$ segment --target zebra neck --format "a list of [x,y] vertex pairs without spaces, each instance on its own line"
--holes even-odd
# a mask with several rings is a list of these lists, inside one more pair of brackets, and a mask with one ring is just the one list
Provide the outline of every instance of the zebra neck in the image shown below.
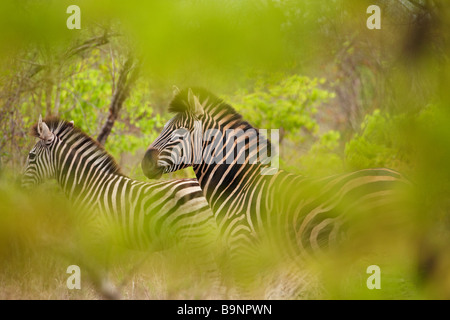
[[200,163],[192,165],[205,197],[212,207],[217,203],[221,203],[231,195],[234,190],[242,190],[250,187],[253,183],[261,178],[264,171],[271,168],[271,164],[266,161],[271,159],[268,154],[273,155],[274,151],[269,140],[262,135],[259,130],[239,119],[225,117],[221,119],[214,119],[204,122],[203,132],[202,157]]
[[101,149],[95,150],[96,146],[88,147],[82,150],[64,145],[59,149],[59,157],[57,151],[55,156],[57,158],[56,179],[67,197],[77,205],[87,205],[98,193],[107,182],[122,176],[121,174],[111,169],[110,163],[111,157]]

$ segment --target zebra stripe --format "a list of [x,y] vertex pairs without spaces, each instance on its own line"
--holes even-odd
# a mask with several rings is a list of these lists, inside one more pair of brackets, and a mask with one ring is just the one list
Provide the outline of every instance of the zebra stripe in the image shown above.
[[[150,178],[158,177],[162,174],[192,166],[194,170],[204,195],[211,207],[222,235],[232,248],[238,248],[257,241],[265,235],[279,243],[288,256],[296,256],[303,260],[311,258],[339,242],[343,230],[350,217],[363,210],[374,213],[380,207],[396,200],[395,194],[398,187],[409,183],[398,173],[387,168],[369,169],[317,179],[312,179],[279,170],[272,175],[262,175],[260,170],[270,168],[263,160],[260,149],[255,149],[258,139],[263,139],[259,131],[248,123],[230,106],[207,91],[198,89],[184,89],[176,95],[170,105],[169,110],[177,114],[166,125],[157,139],[150,145],[142,162],[142,167],[145,175]],[[184,151],[192,156],[182,164],[171,162],[174,145],[192,149]],[[223,156],[225,161],[214,163],[207,162],[204,156],[212,153]],[[239,131],[250,132],[244,139],[238,135],[236,140],[232,140],[226,133]],[[190,133],[180,141],[173,133],[180,130]],[[207,134],[211,129],[218,133],[210,140]],[[200,144],[193,137],[199,135],[204,137]],[[239,155],[245,155],[245,161],[239,162]],[[194,163],[194,158],[203,158],[202,162]],[[201,128],[193,126],[195,122],[203,124]],[[272,150],[269,141],[265,151]],[[251,157],[257,157],[259,161],[253,162]],[[227,149],[232,144],[233,150]]]

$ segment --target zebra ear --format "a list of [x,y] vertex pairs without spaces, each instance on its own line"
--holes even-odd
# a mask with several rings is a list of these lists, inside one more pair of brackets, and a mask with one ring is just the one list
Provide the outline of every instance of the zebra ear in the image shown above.
[[189,89],[188,94],[188,102],[190,110],[195,114],[193,115],[200,116],[204,114],[204,112],[203,107],[200,102],[198,97],[194,95],[194,94],[191,89]]
[[46,123],[42,121],[42,117],[40,115],[38,124],[37,129],[39,136],[39,138],[45,141],[49,141],[53,140],[53,134],[48,127]]
[[69,124],[73,129],[74,125],[74,121],[72,119],[70,122],[69,120]]
[[42,117],[40,114],[39,117],[37,128],[37,131],[39,135],[40,137],[42,132],[42,130],[41,129],[43,121],[42,122]]
[[180,92],[180,90],[177,86],[173,85],[172,90],[173,88],[173,97],[177,96]]

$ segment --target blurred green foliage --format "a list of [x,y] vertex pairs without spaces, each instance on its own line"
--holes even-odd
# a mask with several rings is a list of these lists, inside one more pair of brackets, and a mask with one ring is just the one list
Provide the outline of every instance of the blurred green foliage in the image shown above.
[[395,169],[403,172],[407,171],[408,159],[405,159],[407,156],[404,144],[405,140],[400,136],[399,126],[405,115],[392,117],[388,114],[382,114],[380,110],[376,110],[371,114],[366,116],[361,126],[361,133],[356,133],[354,137],[346,144],[345,153],[347,167],[354,169],[359,169],[373,167],[385,167]]
[[[338,172],[342,170],[342,163],[338,154],[340,135],[338,131],[320,128],[318,115],[336,94],[323,88],[326,79],[310,78],[306,76],[279,74],[273,74],[264,76],[257,76],[250,93],[246,88],[223,98],[229,103],[250,123],[257,128],[268,129],[275,128],[279,129],[279,138],[282,168],[292,172],[322,175]],[[287,150],[291,145],[295,145],[295,152],[289,154]],[[305,150],[300,156],[297,147]]]
[[[73,233],[70,209],[55,185],[48,182],[31,196],[24,193],[15,185],[34,140],[28,136],[28,130],[40,115],[57,115],[70,120],[91,136],[97,137],[106,120],[122,68],[129,57],[136,58],[138,76],[124,102],[105,146],[118,161],[124,172],[137,179],[145,179],[139,166],[143,153],[170,117],[166,108],[172,97],[172,86],[202,86],[224,98],[255,127],[280,130],[280,164],[283,169],[308,176],[321,176],[370,167],[387,167],[398,170],[410,179],[417,188],[408,197],[415,201],[410,220],[414,227],[388,238],[381,227],[367,233],[368,242],[377,240],[387,253],[377,260],[386,276],[381,291],[369,291],[365,286],[365,267],[374,261],[360,260],[354,247],[347,247],[326,258],[322,267],[328,286],[328,298],[450,298],[450,292],[450,220],[450,126],[450,93],[449,34],[450,9],[447,1],[348,1],[260,0],[94,1],[21,1],[5,0],[0,3],[0,246],[1,281],[0,297],[89,298],[96,297],[94,289],[79,295],[62,290],[65,274],[53,277],[67,263],[39,245],[41,237],[47,237],[46,248],[54,246]],[[177,277],[177,266],[186,265],[175,257],[173,263],[150,264],[146,270],[155,276],[151,279],[133,278],[127,288],[130,297],[181,297],[172,289],[162,289],[162,272],[171,268],[170,278]],[[367,6],[378,4],[382,10],[382,30],[366,29]],[[68,30],[66,7],[75,3],[81,7],[81,30]],[[164,176],[164,178],[193,177],[192,169]],[[133,294],[134,281],[150,285],[140,287],[139,294]],[[127,269],[119,267],[116,277],[126,279]],[[203,297],[200,286],[193,296]],[[194,280],[183,289],[187,295]],[[153,260],[161,262],[161,256],[152,256]]]
[[[104,299],[104,291],[99,282],[102,278],[107,279],[116,287],[124,299],[205,299],[219,294],[210,283],[211,279],[198,266],[201,255],[192,256],[192,249],[189,244],[183,243],[165,250],[163,254],[154,250],[138,250],[130,246],[122,236],[124,230],[119,230],[120,226],[103,224],[99,232],[99,225],[91,221],[87,223],[80,218],[80,213],[67,201],[59,188],[55,188],[54,184],[48,183],[31,192],[24,192],[14,177],[3,173],[0,182],[0,299],[26,300],[47,299],[57,300],[64,299]],[[81,290],[69,290],[65,284],[70,275],[66,271],[69,265],[78,265],[81,271]],[[95,218],[107,218],[96,212]],[[179,265],[183,265],[184,273],[179,270]]]
[[311,79],[306,76],[294,75],[290,76],[282,75],[267,77],[257,80],[251,93],[247,92],[246,89],[242,89],[231,97],[226,98],[236,110],[244,115],[244,118],[258,128],[279,128],[282,132],[281,140],[285,137],[302,141],[301,134],[303,130],[310,134],[314,134],[318,132],[318,126],[316,115],[318,111],[318,107],[327,103],[330,99],[334,97],[333,93],[319,88],[319,84],[323,84],[326,79]]

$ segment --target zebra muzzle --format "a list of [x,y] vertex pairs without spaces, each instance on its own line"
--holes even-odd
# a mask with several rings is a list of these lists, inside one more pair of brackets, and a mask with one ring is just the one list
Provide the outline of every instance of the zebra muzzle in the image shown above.
[[158,179],[162,176],[163,170],[163,168],[159,167],[158,164],[158,160],[159,154],[158,150],[151,148],[149,148],[146,152],[143,159],[141,163],[141,167],[145,176],[150,179]]

